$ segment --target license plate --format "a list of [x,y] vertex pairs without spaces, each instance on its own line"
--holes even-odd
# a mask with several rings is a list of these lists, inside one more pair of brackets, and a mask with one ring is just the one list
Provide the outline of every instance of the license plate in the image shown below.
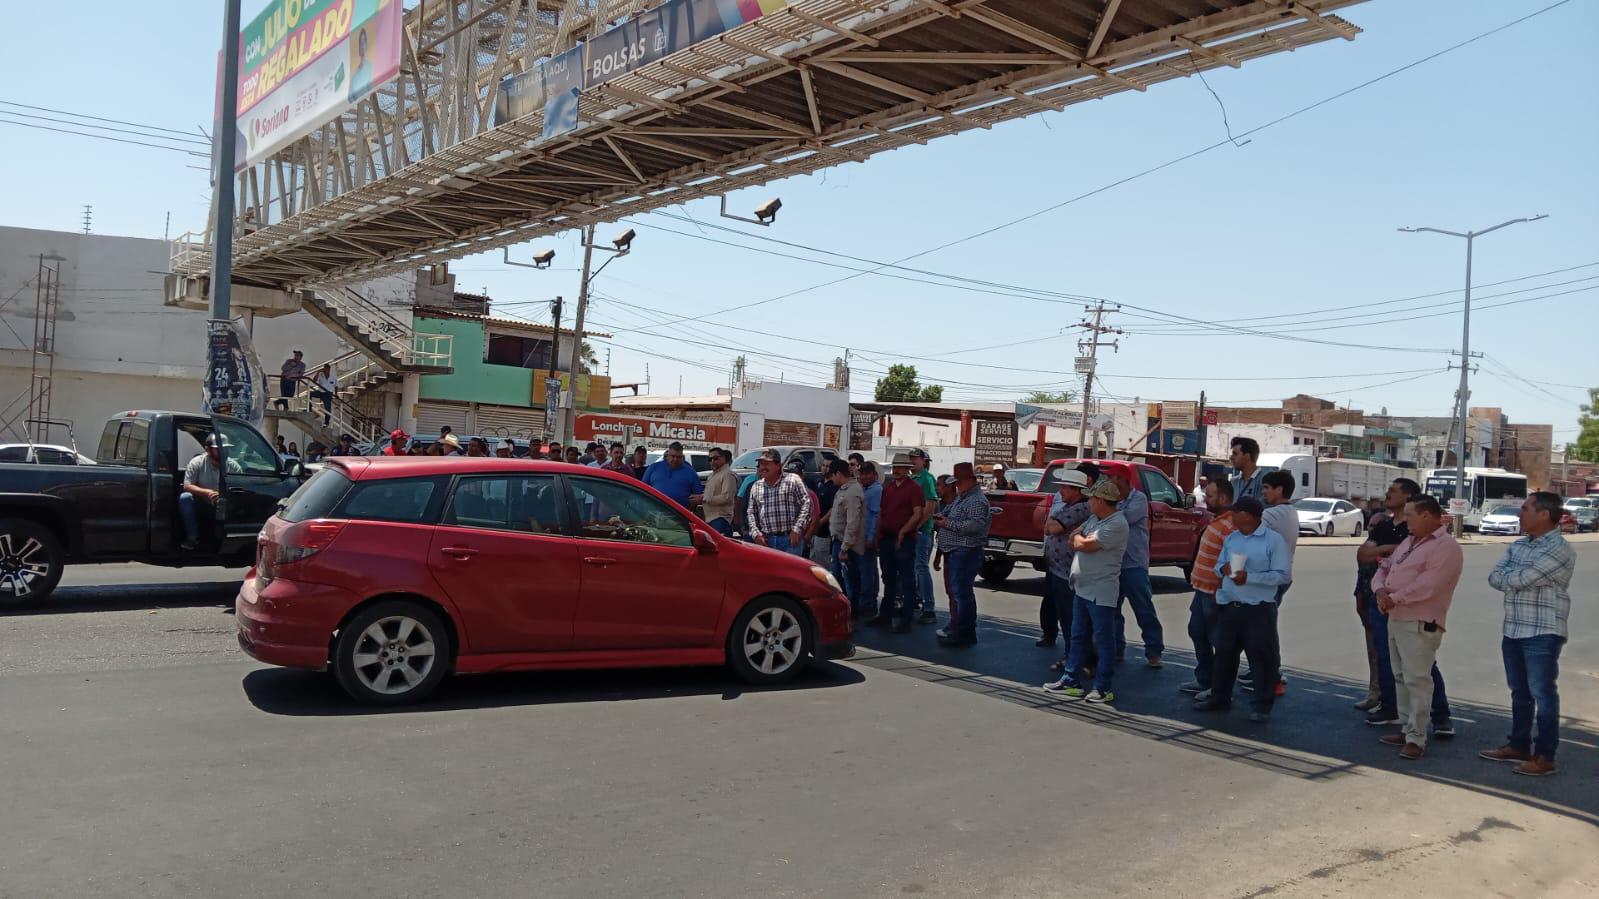
[[991,539],[986,542],[989,549],[1002,550],[1006,549],[1007,545],[1006,541],[1001,539]]

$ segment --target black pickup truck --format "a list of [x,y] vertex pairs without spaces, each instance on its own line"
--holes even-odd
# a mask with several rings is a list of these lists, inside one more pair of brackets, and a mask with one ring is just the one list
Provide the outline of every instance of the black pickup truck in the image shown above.
[[[253,562],[257,533],[281,500],[294,492],[307,475],[298,460],[281,460],[263,435],[246,422],[228,416],[152,411],[129,411],[110,420],[104,428],[93,465],[0,463],[0,607],[40,603],[50,596],[67,564],[135,561],[169,567],[216,565],[247,566]],[[185,536],[177,505],[187,462],[199,453],[212,432],[220,435],[225,448],[220,503],[201,506],[199,547],[188,552],[180,548]]]

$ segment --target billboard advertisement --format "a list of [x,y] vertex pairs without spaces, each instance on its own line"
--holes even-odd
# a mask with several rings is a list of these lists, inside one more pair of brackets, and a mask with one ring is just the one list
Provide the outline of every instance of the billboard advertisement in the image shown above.
[[703,421],[657,419],[624,415],[584,414],[577,417],[573,437],[574,441],[586,441],[642,443],[653,446],[663,446],[675,441],[689,448],[732,447],[736,441],[737,425]]
[[541,141],[575,131],[578,126],[577,101],[582,90],[601,84],[712,37],[783,8],[789,0],[672,0],[639,14],[584,43],[541,62],[528,71],[506,77],[499,85],[493,124],[497,126],[542,110],[544,119]]
[[248,332],[237,321],[209,320],[206,374],[202,382],[202,408],[209,413],[229,415],[245,420],[259,427],[264,417],[266,399],[264,385],[261,381],[261,368]]
[[991,466],[996,464],[1011,466],[1015,461],[1018,435],[1017,422],[1013,419],[1001,420],[975,420],[973,434],[974,464],[978,466]]
[[257,162],[351,108],[400,72],[403,9],[400,0],[274,0],[240,32],[236,170]]

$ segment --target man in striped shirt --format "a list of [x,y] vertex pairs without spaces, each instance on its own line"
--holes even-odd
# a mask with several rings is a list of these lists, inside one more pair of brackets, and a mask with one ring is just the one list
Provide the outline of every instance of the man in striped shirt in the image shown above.
[[1207,508],[1213,510],[1215,516],[1201,536],[1190,579],[1195,592],[1191,601],[1188,633],[1193,643],[1196,661],[1193,682],[1180,686],[1181,693],[1196,694],[1201,700],[1209,698],[1214,657],[1212,632],[1218,619],[1215,595],[1221,584],[1221,577],[1215,570],[1225,538],[1235,530],[1232,518],[1232,485],[1224,479],[1205,486],[1205,500]]
[[1526,498],[1519,513],[1523,536],[1513,543],[1488,577],[1490,585],[1504,593],[1502,655],[1512,697],[1512,728],[1506,745],[1479,753],[1488,760],[1518,762],[1513,773],[1534,776],[1555,774],[1555,754],[1559,739],[1559,700],[1557,684],[1559,654],[1568,637],[1568,619],[1571,602],[1569,586],[1575,568],[1575,552],[1560,533],[1558,523],[1563,511],[1560,497],[1550,492],[1539,490]]
[[750,489],[748,515],[748,534],[755,543],[795,555],[804,555],[803,537],[811,517],[812,508],[809,491],[798,475],[783,472],[780,452],[769,449],[762,452],[758,462],[758,478]]

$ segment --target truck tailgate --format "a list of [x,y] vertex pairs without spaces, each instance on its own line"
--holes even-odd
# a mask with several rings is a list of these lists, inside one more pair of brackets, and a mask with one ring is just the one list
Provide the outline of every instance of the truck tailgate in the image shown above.
[[1042,541],[1045,521],[1055,495],[1017,491],[991,491],[986,494],[991,508],[989,539],[1014,539],[1038,542]]

